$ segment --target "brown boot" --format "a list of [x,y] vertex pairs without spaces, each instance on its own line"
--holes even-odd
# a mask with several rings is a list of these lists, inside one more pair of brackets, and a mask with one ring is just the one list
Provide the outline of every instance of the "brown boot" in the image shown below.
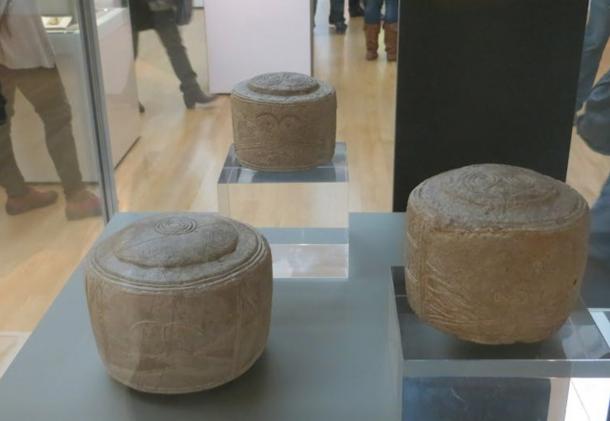
[[56,202],[58,195],[55,191],[40,191],[28,186],[26,194],[18,196],[9,196],[5,206],[6,212],[10,215],[16,215],[40,208],[48,206]]
[[398,27],[398,23],[384,23],[384,31],[385,35],[384,39],[388,61],[397,61],[397,49]]
[[366,46],[367,50],[366,57],[367,60],[375,60],[378,56],[377,49],[378,51],[378,41],[380,30],[380,24],[379,23],[375,24],[365,24],[364,31],[365,29],[366,42]]
[[76,220],[91,217],[99,216],[102,214],[101,201],[96,195],[83,188],[76,192],[67,195],[66,200],[66,216],[68,220]]

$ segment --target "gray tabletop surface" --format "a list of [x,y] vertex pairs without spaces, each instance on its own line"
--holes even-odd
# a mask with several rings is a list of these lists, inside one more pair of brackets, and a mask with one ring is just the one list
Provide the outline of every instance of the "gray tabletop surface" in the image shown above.
[[[403,216],[399,214],[352,214],[350,218],[350,275],[348,279],[275,279],[274,284],[273,311],[270,337],[266,351],[252,369],[239,379],[212,391],[180,396],[149,395],[133,391],[109,378],[98,356],[90,325],[85,297],[82,267],[77,269],[0,382],[0,421],[65,421],[250,420],[400,420],[402,367],[400,341],[389,268],[403,263]],[[118,214],[104,231],[105,236],[146,214]]]

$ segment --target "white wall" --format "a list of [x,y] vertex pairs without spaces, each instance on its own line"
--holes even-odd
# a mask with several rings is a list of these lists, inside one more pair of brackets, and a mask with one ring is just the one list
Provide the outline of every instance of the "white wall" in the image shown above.
[[311,75],[312,63],[312,53],[311,0],[259,0],[255,1],[235,0],[205,0],[205,14],[206,24],[210,90],[215,93],[229,93],[236,83],[262,73],[282,71],[291,71]]

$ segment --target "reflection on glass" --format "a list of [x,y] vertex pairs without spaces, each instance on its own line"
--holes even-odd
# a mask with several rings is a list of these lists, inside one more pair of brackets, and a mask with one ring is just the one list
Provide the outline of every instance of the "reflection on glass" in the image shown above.
[[15,96],[17,89],[33,107],[43,123],[47,148],[63,187],[66,198],[66,215],[69,220],[101,215],[101,207],[99,199],[85,188],[79,167],[75,142],[71,125],[72,115],[59,72],[55,64],[55,58],[36,4],[33,0],[1,0],[0,5],[2,12],[0,19],[0,81],[7,119],[0,131],[0,183],[6,190],[8,197],[5,210],[12,216],[34,209],[51,205],[57,200],[57,194],[52,191],[44,192],[28,186],[15,158],[11,137],[11,119],[15,112]]
[[78,30],[73,0],[0,0],[0,187],[0,199],[5,207],[0,212],[0,372],[1,376],[55,297],[103,226],[101,200],[92,190],[98,179],[95,163],[91,117],[81,36]]
[[[154,29],[165,49],[175,74],[180,82],[180,87],[186,107],[192,109],[198,104],[206,104],[214,100],[214,97],[205,94],[197,81],[197,75],[193,69],[177,25],[185,25],[190,22],[192,14],[192,4],[186,1],[158,0],[130,0],[130,7],[133,28],[134,52],[137,57],[139,40],[138,31]],[[145,111],[142,105],[140,110]]]
[[[610,156],[610,73],[602,63],[603,55],[610,38],[610,0],[590,0],[590,11],[585,33],[577,92],[575,124],[577,133],[591,151],[605,156]],[[610,278],[610,177],[605,182],[592,208],[589,255],[590,259],[585,280],[585,296],[589,305],[602,306],[610,306],[610,297],[604,286]],[[589,172],[601,170],[597,168],[583,169],[579,177],[584,178]],[[595,297],[594,303],[587,295]]]

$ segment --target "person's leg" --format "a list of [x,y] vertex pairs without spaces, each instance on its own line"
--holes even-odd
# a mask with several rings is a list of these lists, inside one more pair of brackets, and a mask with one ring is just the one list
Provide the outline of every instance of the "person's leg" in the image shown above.
[[47,149],[52,159],[63,186],[66,202],[66,217],[71,220],[93,217],[101,215],[101,203],[98,197],[85,188],[79,166],[75,141],[72,129],[72,113],[59,72],[57,68],[47,69],[41,69],[26,70],[20,78],[19,89],[33,106],[43,123],[45,131]]
[[381,20],[381,14],[382,0],[367,0],[364,19],[366,24],[379,24]]
[[603,52],[610,36],[610,0],[591,0],[590,5],[590,12],[584,39],[580,70],[576,104],[575,109],[579,110],[586,100],[592,88]]
[[174,71],[180,82],[180,89],[183,93],[183,97],[186,107],[190,109],[194,108],[196,104],[207,104],[213,101],[215,97],[206,95],[201,89],[197,81],[197,76],[191,65],[189,58],[176,22],[175,12],[171,10],[163,11],[153,12],[153,18],[155,29],[161,41],[165,48]]
[[382,0],[368,0],[365,8],[364,19],[365,23],[364,27],[366,43],[366,60],[375,60],[378,56],[378,44],[380,29],[381,14],[380,9],[381,11]]
[[389,24],[397,23],[398,21],[398,0],[385,0],[385,23],[391,23]]
[[335,25],[336,31],[339,33],[344,33],[347,28],[345,21],[344,11],[345,5],[345,0],[330,0],[330,13],[329,22]]
[[52,159],[63,186],[66,197],[84,188],[78,161],[75,141],[72,129],[72,115],[70,106],[57,68],[49,69],[40,68],[29,70],[21,70],[18,87],[25,97],[33,106],[43,123],[45,132],[47,149]]
[[596,201],[591,211],[591,228],[589,242],[589,256],[603,262],[610,264],[610,176],[606,181],[601,191],[600,195]]
[[0,184],[6,191],[8,196],[20,196],[27,193],[27,187],[23,176],[17,164],[13,149],[11,137],[11,120],[14,113],[14,102],[16,86],[12,71],[0,66],[0,75],[2,87],[2,93],[6,101],[5,107],[7,118],[6,123],[0,126]]
[[599,153],[606,155],[610,155],[610,70],[597,82],[591,91],[585,106],[585,111],[578,119],[576,124],[578,133],[591,149]]
[[[608,72],[595,84],[587,101],[584,114],[579,117],[577,123],[577,131],[590,148],[599,153],[610,156],[610,72]],[[600,195],[591,211],[591,219],[589,247],[590,256],[610,264],[610,178],[607,178]]]
[[6,211],[9,215],[17,215],[35,209],[51,205],[56,202],[58,196],[56,192],[52,191],[39,191],[27,185],[22,174],[17,165],[12,147],[11,132],[11,119],[14,114],[14,101],[16,89],[19,79],[17,71],[11,70],[0,66],[0,80],[3,82],[1,88],[4,99],[4,110],[7,118],[0,126],[0,185],[5,188],[8,196],[5,207]]
[[134,59],[137,59],[139,51],[139,31],[134,28],[132,28],[132,41],[133,45]]
[[153,19],[156,31],[166,51],[173,69],[181,84],[180,88],[182,92],[198,88],[197,75],[193,69],[190,61],[175,19],[175,13],[171,10],[166,11],[153,12]]
[[385,0],[385,6],[384,35],[384,39],[388,61],[396,61],[397,57],[398,27],[398,0]]
[[360,0],[349,0],[349,12],[351,17],[360,17],[364,15],[364,11],[361,6],[360,4]]

